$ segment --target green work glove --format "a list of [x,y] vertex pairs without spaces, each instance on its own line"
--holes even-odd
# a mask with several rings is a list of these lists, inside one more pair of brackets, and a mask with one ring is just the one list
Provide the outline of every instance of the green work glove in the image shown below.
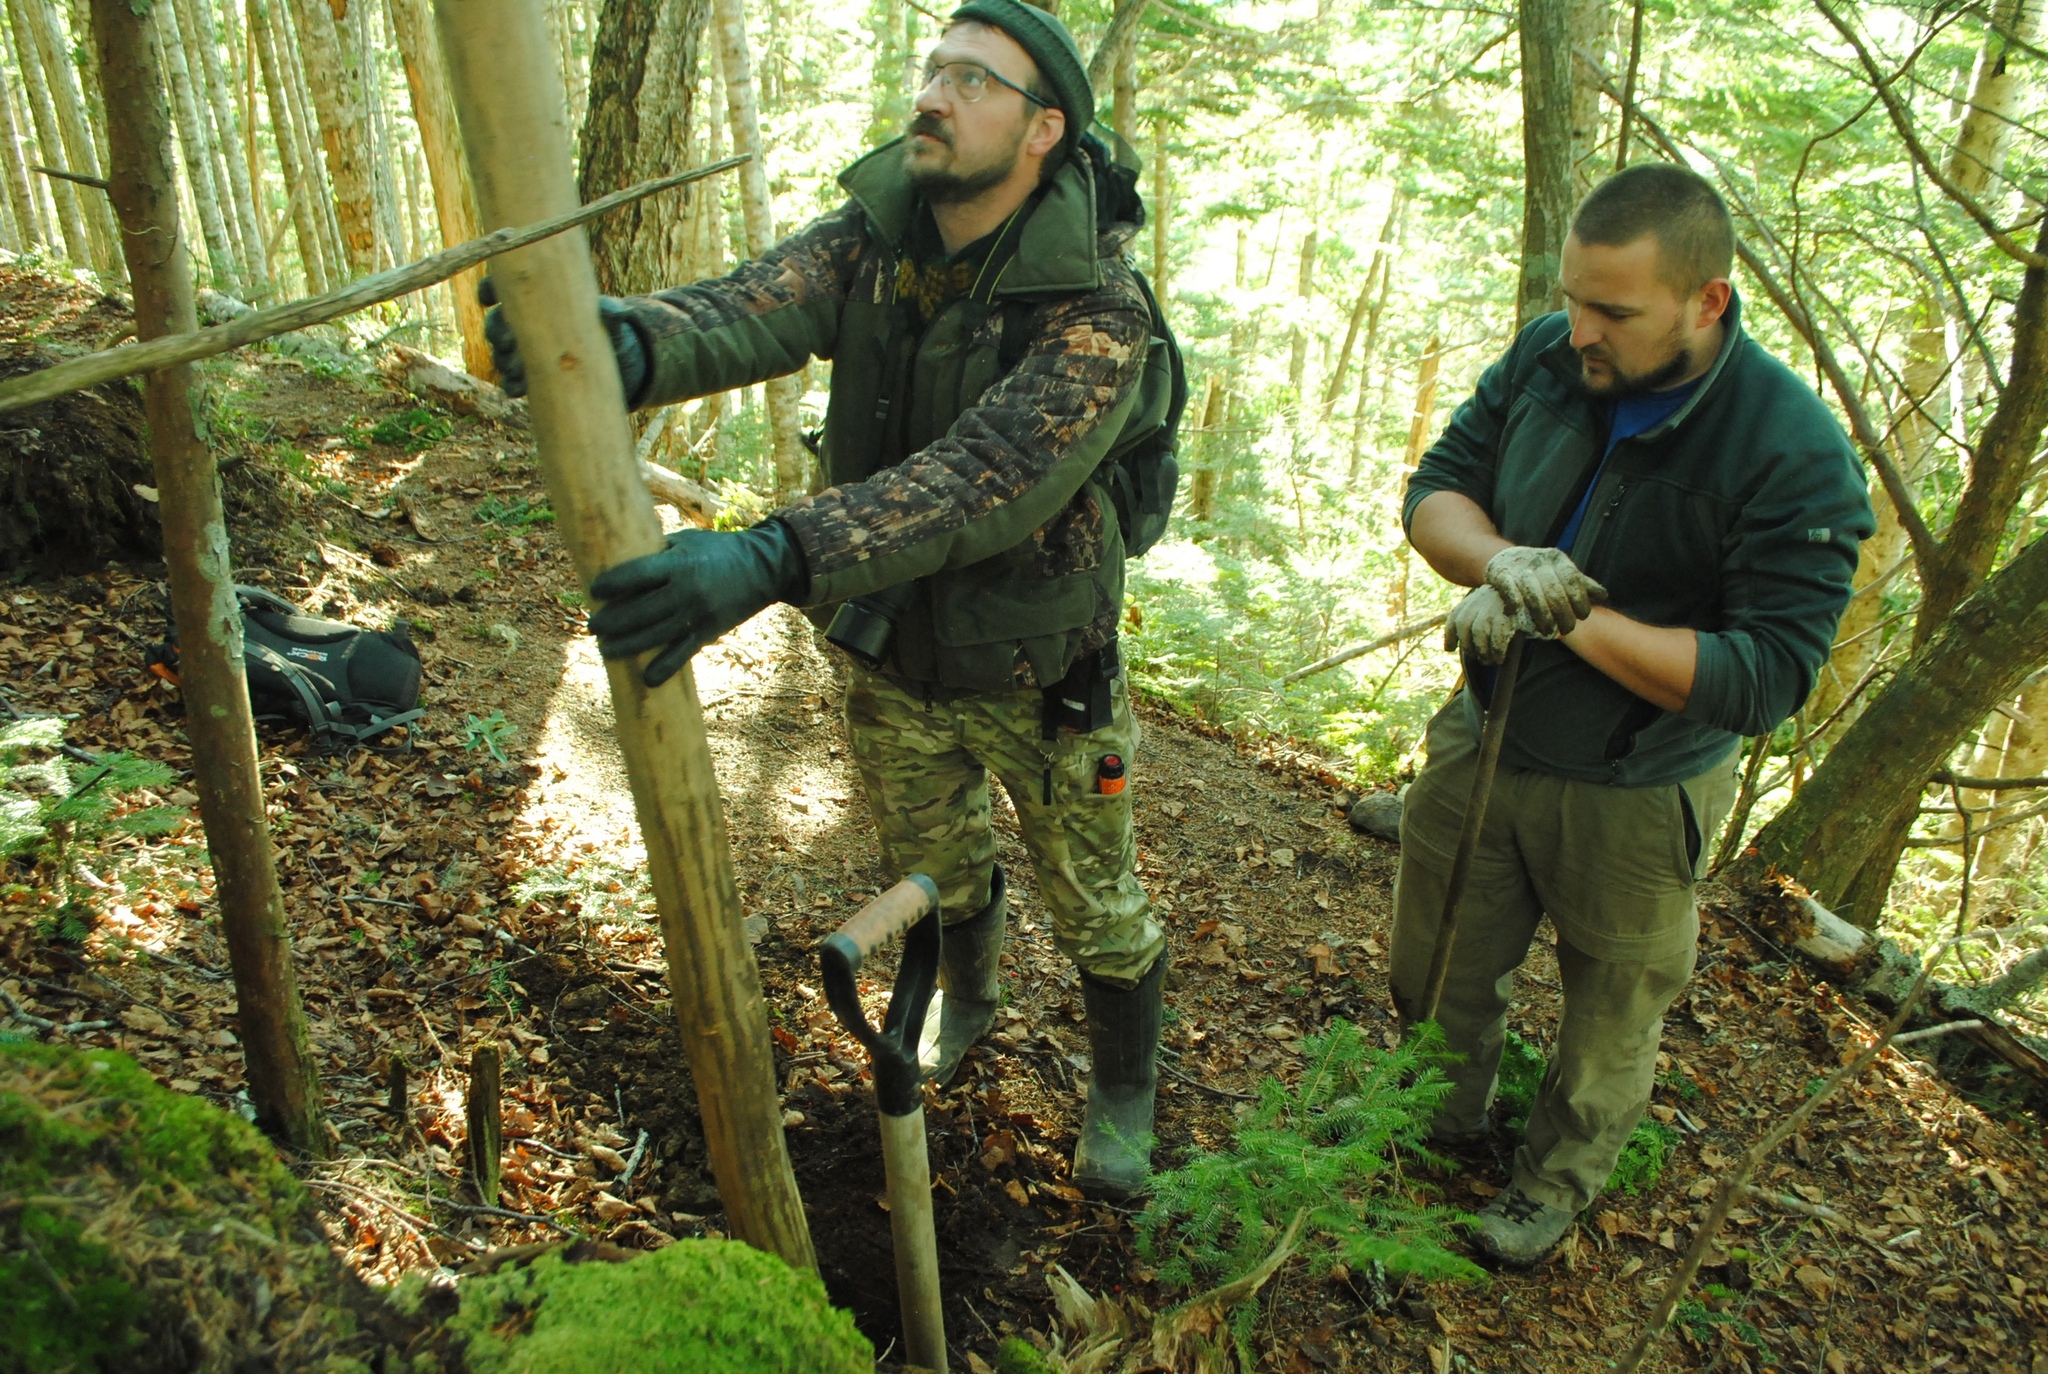
[[[599,316],[606,329],[614,353],[628,410],[635,407],[647,384],[649,373],[647,350],[637,327],[632,323],[630,307],[620,298],[599,296]],[[492,280],[487,276],[479,284],[478,301],[488,307],[483,326],[503,390],[511,397],[527,396],[528,384],[517,341],[500,305]]]
[[775,602],[800,597],[810,581],[800,546],[787,526],[772,518],[745,531],[682,530],[670,536],[664,551],[634,559],[600,573],[590,584],[590,597],[604,604],[589,619],[604,659],[630,657],[666,645],[643,671],[648,687],[658,686],[676,673],[698,650]]
[[1486,665],[1497,665],[1504,661],[1509,645],[1517,633],[1536,639],[1558,639],[1557,631],[1537,628],[1526,614],[1508,611],[1499,593],[1492,586],[1482,586],[1469,593],[1450,614],[1445,625],[1444,649],[1459,652],[1471,661]]
[[1485,582],[1499,594],[1508,612],[1524,614],[1534,627],[1550,637],[1569,631],[1576,623],[1590,615],[1593,605],[1607,600],[1606,588],[1583,573],[1563,550],[1545,547],[1515,546],[1500,551],[1485,565]]

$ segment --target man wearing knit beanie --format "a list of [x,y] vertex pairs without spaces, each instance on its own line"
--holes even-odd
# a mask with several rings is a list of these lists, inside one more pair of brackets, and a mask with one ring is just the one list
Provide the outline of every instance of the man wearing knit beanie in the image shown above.
[[[699,648],[777,600],[801,606],[850,657],[844,711],[889,878],[921,871],[938,884],[944,930],[938,1035],[926,1062],[933,1081],[948,1084],[995,1017],[1009,898],[992,821],[991,774],[1009,796],[1056,944],[1079,969],[1093,1062],[1072,1178],[1089,1195],[1127,1198],[1148,1176],[1167,941],[1135,872],[1131,779],[1138,743],[1118,647],[1126,549],[1143,551],[1170,509],[1176,371],[1147,290],[1125,253],[1144,217],[1129,169],[1115,168],[1089,130],[1095,106],[1078,47],[1057,18],[1014,0],[969,0],[929,54],[908,130],[840,174],[848,202],[725,277],[601,304],[630,406],[663,406],[790,374],[821,358],[833,368],[820,452],[828,485],[745,531],[681,530],[664,551],[606,571],[593,581],[591,628],[607,658],[643,657],[650,683],[674,674]],[[486,323],[508,391],[524,390],[512,321],[493,309]]]

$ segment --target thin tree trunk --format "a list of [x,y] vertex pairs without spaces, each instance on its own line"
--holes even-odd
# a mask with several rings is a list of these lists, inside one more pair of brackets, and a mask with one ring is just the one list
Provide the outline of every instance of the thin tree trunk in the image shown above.
[[279,0],[269,12],[271,34],[279,69],[301,144],[300,160],[310,190],[316,192],[314,210],[332,288],[343,285],[355,275],[349,266],[350,258],[343,242],[334,191],[326,171],[324,139],[307,81],[302,42],[299,36],[291,0]]
[[[1414,472],[1432,436],[1441,360],[1441,338],[1433,334],[1419,365],[1416,396],[1411,413],[1411,423],[1403,461],[1403,471]],[[1403,540],[1400,545],[1400,563],[1393,602],[1393,612],[1397,621],[1407,621],[1409,614],[1411,556],[1407,542]]]
[[[2010,719],[1997,775],[2007,777],[2030,777],[2048,773],[2048,672],[2037,673],[2014,704],[2016,719]],[[2030,828],[2038,832],[2040,824],[2004,826],[1985,835],[1977,854],[1978,871],[1985,877],[2001,877],[2018,874],[2028,845]],[[1980,828],[2004,818],[2020,804],[2039,798],[2039,791],[2001,791],[1992,797],[1995,809],[1977,823]]]
[[265,239],[248,167],[248,157],[229,94],[230,83],[220,61],[210,0],[178,0],[179,26],[186,32],[188,51],[197,51],[202,67],[193,76],[203,86],[210,102],[218,150],[224,165],[230,202],[240,231],[244,285],[252,301],[271,294],[271,275],[265,248]]
[[[777,239],[766,156],[759,125],[758,105],[746,32],[744,0],[715,0],[714,6],[734,151],[752,159],[738,169],[749,256],[759,257],[774,245]],[[809,455],[802,442],[800,406],[803,384],[801,373],[768,381],[763,388],[772,438],[774,493],[778,500],[789,500],[808,489]]]
[[173,5],[157,4],[153,10],[164,67],[172,94],[187,183],[200,219],[215,287],[239,298],[243,293],[240,265],[221,209],[205,115],[197,99]]
[[300,54],[308,93],[316,112],[348,276],[361,277],[377,271],[378,236],[370,135],[365,104],[352,76],[341,33],[325,0],[292,0]]
[[[815,1268],[815,1257],[787,1152],[759,972],[740,930],[741,909],[720,798],[691,671],[687,666],[659,689],[645,687],[637,660],[615,660],[607,666],[621,743],[664,933],[674,1006],[694,1082],[707,1152],[734,1235],[798,1268]],[[577,231],[502,257],[494,267],[509,317],[539,364],[530,369],[532,424],[563,537],[582,579],[661,547],[660,526],[640,475],[615,369],[588,364],[611,353],[596,310],[597,281]],[[545,107],[547,56],[538,0],[440,0],[436,15],[485,225],[519,224],[575,208],[578,196],[559,113]]]
[[[286,1146],[316,1156],[329,1151],[315,1062],[294,974],[284,908],[265,814],[218,475],[195,413],[195,372],[188,364],[150,374],[145,395],[174,618],[179,630],[179,672],[197,791],[232,969],[250,1093],[259,1125]],[[92,24],[108,110],[112,191],[128,250],[138,336],[143,339],[197,329],[192,280],[177,219],[164,88],[148,28],[149,0],[92,0]]]
[[[30,24],[46,77],[67,169],[87,175],[103,175],[102,162],[90,131],[90,122],[65,31],[49,0],[20,0],[21,12]],[[92,190],[77,193],[80,211],[93,247],[91,265],[117,282],[126,280],[112,210],[104,194]]]
[[1117,49],[1112,74],[1112,130],[1125,144],[1135,147],[1137,139],[1137,104],[1138,78],[1136,52],[1136,31],[1134,27]]
[[[57,118],[26,7],[34,0],[7,0],[17,62],[32,114],[42,166],[62,166],[66,159]],[[79,199],[80,188],[58,178],[44,178],[62,230],[65,250],[73,263],[89,267],[95,264],[92,242]]]
[[[432,183],[435,208],[444,248],[476,238],[478,217],[446,75],[427,0],[389,0],[396,40],[403,58],[414,114]],[[448,284],[461,341],[465,369],[479,379],[495,381],[496,373],[483,331],[483,308],[475,298],[482,268],[460,275]]]
[[1369,268],[1367,280],[1361,289],[1348,318],[1346,330],[1335,368],[1331,372],[1325,387],[1323,409],[1326,417],[1333,408],[1346,380],[1356,343],[1372,301],[1381,267],[1381,259],[1376,255]]
[[1604,70],[1612,68],[1616,0],[1569,0],[1567,31],[1574,54],[1571,63],[1570,137],[1571,141],[1571,203],[1577,205],[1606,171],[1598,154],[1605,103],[1599,73],[1576,55],[1581,49]]
[[4,172],[8,201],[19,238],[19,247],[23,250],[48,241],[49,236],[41,221],[40,208],[32,191],[10,91],[0,90],[0,140],[4,140],[4,150],[0,150],[0,172]]
[[1220,373],[1212,372],[1207,379],[1207,389],[1195,442],[1200,458],[1191,483],[1187,512],[1191,519],[1206,522],[1213,518],[1221,461],[1221,436],[1215,432],[1225,418],[1226,383]]
[[281,76],[269,6],[272,0],[248,0],[250,61],[260,67],[268,111],[290,215],[309,294],[323,294],[337,284],[330,271],[318,208],[326,192],[317,182],[309,162],[309,151]]
[[1562,250],[1572,209],[1572,149],[1571,126],[1573,62],[1567,0],[1520,0],[1518,5],[1525,168],[1524,211],[1517,307],[1517,330],[1560,306],[1559,277]]
[[872,147],[902,134],[907,126],[915,93],[909,90],[907,53],[911,50],[907,34],[908,10],[905,0],[871,0],[868,21],[874,44],[870,83],[871,95],[870,118],[865,142]]
[[1298,414],[1303,408],[1306,373],[1308,330],[1305,319],[1315,294],[1314,273],[1318,236],[1317,230],[1312,229],[1304,235],[1298,262],[1297,285],[1297,317],[1290,329],[1289,385],[1292,403]]
[[[1997,704],[2015,696],[2022,681],[2048,657],[2048,537],[2040,537],[1964,600],[1935,636],[1875,698],[1804,787],[1752,842],[1753,866],[1776,868],[1796,878],[1820,901],[1859,926],[1872,929],[1881,913],[1886,886],[1927,781],[1963,736]],[[1885,884],[1873,879],[1883,865]]]
[[[1125,52],[1134,50],[1138,26],[1149,6],[1150,0],[1117,0],[1109,22],[1089,62],[1087,74],[1092,88],[1100,95],[1113,88],[1114,68]],[[1056,14],[1058,5],[1052,0],[1040,0],[1038,7]]]
[[251,288],[241,220],[236,212],[227,167],[232,158],[226,155],[223,141],[225,132],[215,127],[213,107],[208,88],[204,58],[190,11],[190,0],[181,5],[173,3],[182,58],[204,143],[208,153],[208,171],[218,199],[223,223],[241,282],[238,293],[251,294]]
[[1163,114],[1154,116],[1153,135],[1152,192],[1150,210],[1152,233],[1151,283],[1156,297],[1164,304],[1170,290],[1170,223],[1173,206],[1173,183],[1169,154],[1167,117]]

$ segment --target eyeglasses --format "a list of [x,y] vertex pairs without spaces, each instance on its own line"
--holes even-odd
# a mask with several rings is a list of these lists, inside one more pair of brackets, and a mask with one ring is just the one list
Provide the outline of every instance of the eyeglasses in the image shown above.
[[963,103],[972,104],[982,100],[991,82],[1022,95],[1026,100],[1042,108],[1052,108],[1052,103],[1036,95],[981,64],[967,61],[954,61],[942,63],[927,62],[924,67],[920,91],[928,88],[934,79],[940,80],[943,89]]

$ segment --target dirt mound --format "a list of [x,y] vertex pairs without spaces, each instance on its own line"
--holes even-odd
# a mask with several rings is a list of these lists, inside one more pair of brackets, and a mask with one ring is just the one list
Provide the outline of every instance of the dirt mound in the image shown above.
[[[0,572],[25,568],[54,573],[84,571],[117,560],[155,559],[161,555],[161,532],[153,505],[136,488],[153,482],[141,396],[128,382],[114,382],[0,416]],[[34,345],[0,351],[0,381],[39,370],[62,360],[52,349]]]

